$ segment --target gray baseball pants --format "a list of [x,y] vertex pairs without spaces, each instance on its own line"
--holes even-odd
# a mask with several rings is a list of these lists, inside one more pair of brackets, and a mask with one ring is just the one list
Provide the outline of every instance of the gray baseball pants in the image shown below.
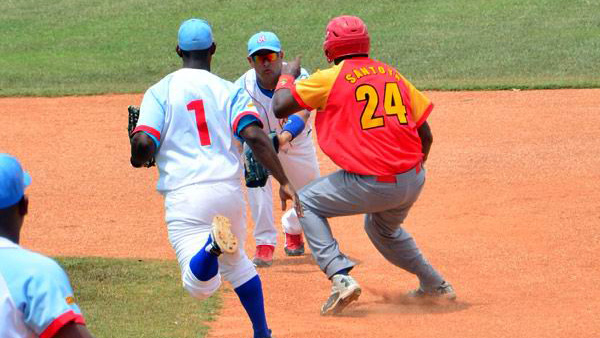
[[300,190],[299,195],[305,215],[300,220],[308,244],[317,263],[323,272],[330,278],[342,269],[350,269],[356,264],[341,252],[337,242],[333,236],[327,218],[348,215],[365,214],[364,225],[366,233],[379,252],[391,263],[418,276],[422,288],[426,290],[439,286],[443,281],[443,277],[433,268],[420,251],[411,235],[401,227],[409,210],[419,196],[425,181],[425,170],[420,165],[404,173],[387,178],[388,182],[381,182],[381,178],[354,174],[341,170],[315,180]]

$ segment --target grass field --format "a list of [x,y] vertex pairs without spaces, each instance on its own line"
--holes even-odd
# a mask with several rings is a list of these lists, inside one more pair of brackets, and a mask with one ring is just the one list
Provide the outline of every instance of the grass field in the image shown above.
[[312,0],[292,2],[276,0],[265,2],[238,0],[217,2],[140,0],[107,1],[103,0],[58,0],[54,1],[28,0],[0,2],[0,96],[29,95],[60,95],[129,92],[141,92],[166,74],[178,68],[180,61],[174,53],[177,29],[182,20],[191,17],[204,17],[212,23],[218,48],[213,67],[214,72],[232,81],[247,69],[245,54],[247,38],[259,30],[272,30],[279,35],[289,56],[302,54],[305,67],[311,71],[327,66],[321,48],[325,25],[330,18],[342,14],[352,14],[362,17],[370,29],[373,56],[394,65],[418,86],[424,89],[487,89],[520,88],[593,87],[600,86],[600,78],[591,70],[600,68],[600,2],[581,0],[551,0],[521,1],[511,0],[399,1],[385,0],[370,4],[363,1],[322,1]]
[[212,319],[221,306],[220,296],[216,295],[205,301],[199,302],[190,297],[181,286],[179,269],[176,262],[148,260],[93,258],[57,258],[68,273],[75,290],[75,297],[84,314],[91,332],[97,337],[139,338],[139,337],[166,338],[182,337],[197,338],[204,337],[208,328],[204,323]]
[[[283,1],[275,0],[264,2],[237,0],[211,2],[205,1],[111,0],[3,0],[0,6],[0,96],[50,96],[113,93],[139,93],[179,66],[181,62],[174,53],[177,29],[181,22],[190,17],[205,17],[213,26],[218,48],[213,65],[213,72],[232,81],[247,69],[246,44],[248,37],[260,30],[272,30],[280,36],[288,56],[303,55],[303,66],[311,71],[328,66],[321,48],[326,22],[334,16],[348,14],[361,16],[369,27],[372,40],[372,56],[395,66],[419,88],[444,90],[475,89],[600,87],[600,0],[548,0],[526,1],[507,0],[401,1],[386,0],[375,2],[330,0]],[[98,337],[203,337],[207,329],[203,323],[211,319],[221,304],[218,295],[205,302],[197,302],[187,295],[181,286],[177,264],[172,261],[147,261],[94,258],[59,258],[60,262],[68,272],[92,332]]]

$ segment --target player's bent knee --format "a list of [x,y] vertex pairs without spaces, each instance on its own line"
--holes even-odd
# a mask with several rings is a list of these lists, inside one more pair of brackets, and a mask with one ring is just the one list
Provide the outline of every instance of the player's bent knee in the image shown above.
[[234,289],[238,287],[258,274],[257,273],[256,269],[251,261],[247,257],[240,261],[234,266],[221,265],[221,273],[224,279],[231,283],[231,284]]
[[201,281],[196,278],[191,274],[186,274],[182,279],[184,289],[193,297],[199,300],[203,300],[209,297],[217,291],[221,284],[221,279],[219,275],[218,275],[207,281]]
[[208,298],[214,294],[214,291],[210,292],[193,288],[185,287],[185,288],[189,295],[198,300],[204,300]]
[[[212,295],[217,291],[218,287],[214,288],[215,287],[208,287],[201,285],[195,285],[185,284],[184,282],[184,289],[193,297],[199,300],[203,300],[208,298]],[[206,283],[204,282],[199,282],[202,283]]]

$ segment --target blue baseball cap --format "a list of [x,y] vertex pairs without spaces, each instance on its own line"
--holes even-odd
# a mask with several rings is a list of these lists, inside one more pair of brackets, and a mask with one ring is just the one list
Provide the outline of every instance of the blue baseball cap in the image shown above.
[[274,33],[261,31],[261,32],[255,34],[249,39],[248,44],[248,56],[250,56],[256,52],[263,49],[270,50],[276,52],[281,52],[281,44],[279,39]]
[[213,43],[212,29],[211,28],[207,21],[200,19],[193,18],[183,22],[180,27],[178,33],[178,44],[180,49],[186,51],[201,50],[208,49]]
[[0,154],[0,209],[4,209],[14,205],[23,197],[25,188],[31,183],[31,178],[29,174],[23,171],[21,165],[15,157],[7,154]]

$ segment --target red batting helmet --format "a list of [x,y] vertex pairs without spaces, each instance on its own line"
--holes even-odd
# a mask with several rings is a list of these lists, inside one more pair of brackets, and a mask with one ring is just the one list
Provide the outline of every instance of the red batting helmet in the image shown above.
[[329,62],[343,56],[358,54],[368,54],[370,47],[370,38],[365,24],[360,18],[353,16],[339,16],[331,20],[328,24],[326,30],[326,35],[323,47],[326,56]]

